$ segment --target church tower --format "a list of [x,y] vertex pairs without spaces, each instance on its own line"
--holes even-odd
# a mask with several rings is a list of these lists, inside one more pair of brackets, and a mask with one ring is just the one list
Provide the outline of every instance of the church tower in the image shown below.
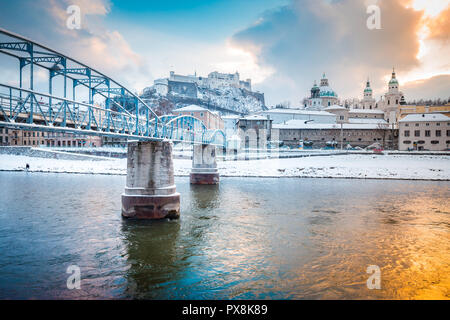
[[366,83],[366,87],[364,90],[364,94],[362,104],[363,109],[373,109],[377,108],[376,102],[374,98],[373,97],[373,91],[371,87],[370,88],[370,83],[369,78]]
[[392,77],[390,81],[389,82],[389,93],[392,94],[398,94],[399,92],[399,84],[397,78],[396,80],[396,75],[395,70],[393,67]]
[[322,87],[327,87],[329,86],[328,79],[327,80],[326,76],[324,72],[323,74],[320,85]]
[[317,86],[316,81],[315,81],[313,86],[311,90],[311,98],[319,98],[320,96],[320,88]]
[[399,113],[399,108],[403,94],[399,89],[399,83],[396,77],[395,69],[393,67],[392,75],[391,79],[388,84],[388,91],[385,95],[383,103],[383,108],[385,112],[385,119],[391,123],[397,123],[397,117]]

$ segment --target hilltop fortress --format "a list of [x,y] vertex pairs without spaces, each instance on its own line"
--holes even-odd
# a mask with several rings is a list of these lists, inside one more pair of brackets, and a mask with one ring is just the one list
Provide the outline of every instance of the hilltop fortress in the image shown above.
[[208,109],[219,111],[223,113],[245,114],[265,110],[265,101],[263,93],[252,91],[251,79],[241,80],[238,72],[228,74],[215,71],[210,73],[205,77],[195,75],[181,75],[171,71],[168,78],[162,78],[154,80],[154,86],[144,89],[143,97],[164,97],[171,101],[176,108],[191,104],[195,104],[203,106]]

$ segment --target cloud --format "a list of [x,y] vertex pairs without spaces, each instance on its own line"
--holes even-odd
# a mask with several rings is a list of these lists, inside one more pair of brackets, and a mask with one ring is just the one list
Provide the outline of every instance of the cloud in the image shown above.
[[[32,39],[102,72],[132,89],[139,86],[138,84],[148,79],[150,73],[148,66],[142,56],[135,52],[121,34],[116,30],[110,30],[104,27],[104,19],[111,9],[111,3],[107,0],[65,0],[61,1],[51,0],[38,0],[34,1],[2,3],[2,9],[0,15],[1,27]],[[79,5],[81,14],[81,29],[72,30],[66,27],[66,21],[70,14],[66,12],[68,5]]]
[[450,42],[450,7],[446,8],[448,9],[442,11],[435,19],[428,19],[427,28],[428,26],[430,32],[429,37],[431,39],[435,39],[442,40],[446,42]]
[[[314,80],[319,79],[323,72],[326,72],[332,86],[341,97],[361,97],[365,82],[369,75],[377,97],[385,93],[387,79],[390,75],[392,66],[395,66],[400,80],[411,71],[420,69],[423,63],[418,57],[421,44],[417,35],[423,25],[424,12],[406,6],[404,0],[382,0],[376,1],[342,0],[329,1],[321,0],[293,0],[290,4],[265,13],[257,22],[232,36],[232,41],[234,45],[250,52],[256,56],[258,64],[272,68],[275,72],[259,86],[265,89],[267,99],[271,104],[288,99],[294,101],[294,106],[304,97],[308,95]],[[380,6],[381,12],[381,30],[369,30],[366,26],[367,17],[366,6],[374,3]]]
[[408,101],[423,99],[434,99],[440,97],[444,99],[450,99],[450,75],[438,75],[440,76],[435,76],[428,79],[419,80],[405,83],[402,88],[402,90],[407,98],[407,102]]

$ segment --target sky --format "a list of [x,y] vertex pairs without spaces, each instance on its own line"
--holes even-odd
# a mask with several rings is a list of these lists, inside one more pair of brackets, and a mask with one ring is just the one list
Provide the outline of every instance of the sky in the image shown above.
[[[450,98],[450,0],[189,0],[146,1],[120,0],[0,0],[0,27],[35,40],[97,69],[138,92],[153,84],[154,79],[168,76],[170,70],[182,74],[206,75],[213,71],[232,73],[238,71],[243,79],[251,78],[254,89],[265,93],[266,103],[271,106],[288,100],[295,107],[308,95],[313,82],[326,73],[332,87],[341,98],[361,98],[366,81],[370,79],[376,99],[385,93],[393,66],[407,101],[423,98]],[[81,12],[81,30],[66,28],[67,7],[72,4],[79,5]],[[369,30],[366,23],[371,14],[366,12],[369,5],[377,5],[380,9],[381,29]],[[11,81],[17,73],[7,65],[0,63],[3,70],[0,77]],[[45,74],[37,73],[37,81],[45,82]]]

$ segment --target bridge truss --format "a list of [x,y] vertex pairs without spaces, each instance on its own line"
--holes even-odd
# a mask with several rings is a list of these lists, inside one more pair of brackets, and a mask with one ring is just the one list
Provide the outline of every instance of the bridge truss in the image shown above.
[[[133,140],[160,140],[167,139],[178,142],[213,144],[225,147],[226,139],[224,131],[208,129],[201,120],[188,115],[177,117],[169,115],[159,116],[138,96],[124,86],[102,73],[78,61],[35,42],[0,28],[0,53],[18,61],[19,83],[15,85],[0,82],[0,126],[16,129],[103,136]],[[48,92],[40,92],[34,89],[34,75],[37,68],[48,72]],[[55,95],[53,86],[55,78],[62,78],[62,96]],[[88,91],[88,101],[81,101],[76,90],[81,87]],[[24,88],[24,73],[27,69],[29,74],[28,88]],[[132,99],[134,106],[132,112],[126,105]],[[94,102],[94,97],[102,102]],[[70,90],[72,94],[71,98],[68,97]]]

